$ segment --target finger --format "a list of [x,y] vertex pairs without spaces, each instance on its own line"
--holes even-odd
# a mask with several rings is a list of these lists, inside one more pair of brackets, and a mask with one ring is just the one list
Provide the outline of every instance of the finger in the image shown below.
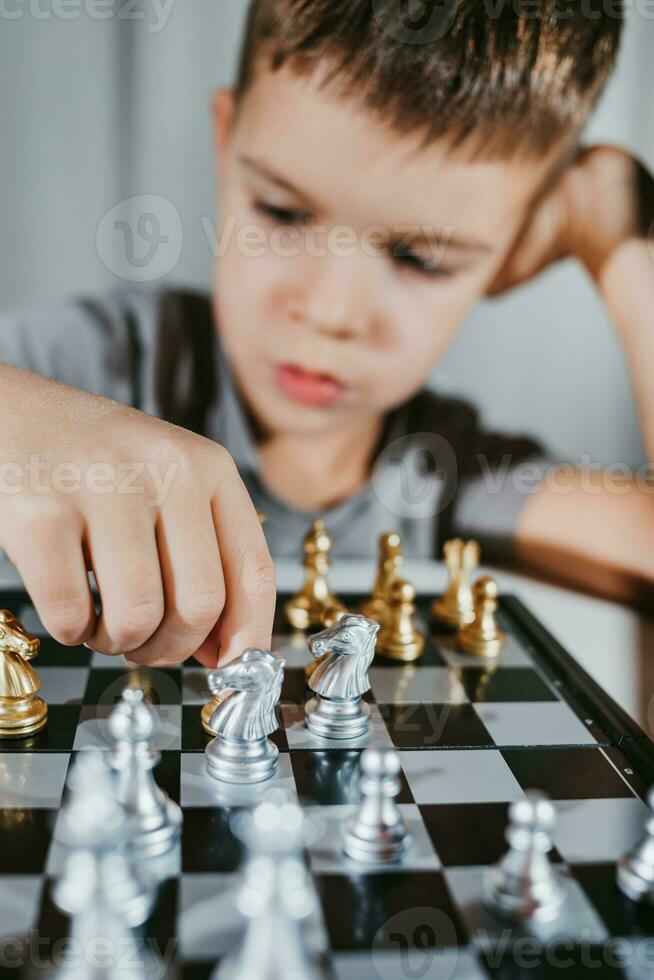
[[220,622],[216,622],[210,633],[197,650],[193,654],[194,659],[207,668],[212,669],[217,666],[220,625]]
[[10,559],[16,566],[46,631],[60,643],[71,646],[83,643],[94,631],[96,614],[83,556],[82,541],[84,529],[82,516],[70,508],[39,499],[25,504],[19,514],[15,512],[10,526],[1,528],[3,545]]
[[132,498],[129,502],[117,501],[103,507],[102,513],[90,519],[87,535],[87,552],[92,566],[101,600],[101,609],[93,635],[87,640],[87,645],[95,650],[112,655],[124,653],[140,646],[156,631],[164,612],[164,600],[154,528],[154,513],[145,502],[137,502]]
[[[204,495],[201,505],[189,503],[190,495],[179,492],[169,498],[162,509],[157,527],[157,541],[163,584],[165,604],[164,617],[156,631],[147,641],[129,654],[128,661],[144,666],[164,667],[177,665],[192,655],[208,637],[220,617],[225,602],[225,585],[221,565],[221,554],[215,531],[208,497]],[[214,666],[217,658],[214,652]]]
[[220,642],[219,657],[221,663],[229,662],[239,656],[248,647],[270,649],[276,596],[274,568],[259,518],[240,476],[234,467],[232,478],[224,482],[211,501],[217,536],[220,542],[226,591],[225,605],[220,622],[219,638]]

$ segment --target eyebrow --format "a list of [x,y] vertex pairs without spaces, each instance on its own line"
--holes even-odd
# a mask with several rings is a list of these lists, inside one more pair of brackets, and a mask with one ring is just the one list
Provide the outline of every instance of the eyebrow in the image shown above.
[[[448,234],[448,228],[440,229],[427,229],[423,226],[417,226],[417,230],[411,237],[410,241],[411,245],[421,244],[440,247],[444,244],[448,247],[452,247],[471,252],[488,253],[492,251],[491,247],[485,243],[475,239]],[[240,154],[238,158],[240,163],[246,167],[256,172],[270,182],[289,192],[305,202],[307,206],[316,207],[317,203],[289,181],[278,175],[265,164],[245,154]],[[394,232],[390,235],[388,244],[392,247],[407,246],[407,238],[415,224],[398,225],[404,231]]]

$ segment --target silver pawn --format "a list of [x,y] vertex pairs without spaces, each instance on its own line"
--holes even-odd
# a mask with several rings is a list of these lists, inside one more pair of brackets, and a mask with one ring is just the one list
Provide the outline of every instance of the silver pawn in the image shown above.
[[529,791],[524,799],[511,804],[506,838],[510,848],[498,864],[486,872],[483,884],[483,902],[490,910],[503,917],[517,921],[532,920],[538,922],[550,922],[559,915],[565,900],[565,890],[560,876],[547,856],[552,847],[551,835],[556,815],[553,805],[546,795],[535,791]]
[[363,799],[358,811],[346,822],[343,835],[344,852],[353,859],[364,862],[387,863],[398,861],[405,855],[411,843],[411,836],[405,825],[396,801],[400,788],[399,774],[401,770],[399,756],[394,749],[371,749],[363,752],[360,762],[361,769],[360,788]]
[[153,709],[145,700],[143,690],[130,686],[123,691],[121,700],[109,718],[109,730],[115,742],[110,762],[117,773],[117,795],[134,825],[130,845],[137,857],[157,857],[170,851],[176,843],[182,827],[182,812],[179,806],[171,800],[157,784],[152,771],[161,755],[153,746],[153,740],[159,721]]
[[205,752],[208,773],[215,778],[230,783],[257,783],[272,777],[276,771],[279,752],[277,747],[266,737],[278,728],[275,709],[280,696],[283,681],[285,661],[266,650],[246,649],[240,657],[228,664],[208,673],[208,684],[213,695],[218,696],[227,691],[233,692],[218,704],[211,716],[210,727],[216,736],[207,746]]
[[313,658],[319,661],[307,682],[316,695],[305,706],[306,725],[312,733],[325,738],[348,739],[362,736],[369,730],[370,706],[362,700],[362,696],[370,687],[368,670],[374,656],[379,623],[360,615],[349,614],[344,616],[331,626],[307,639]]
[[[650,815],[645,825],[645,831],[643,835],[633,848],[622,856],[617,864],[616,875],[618,887],[631,900],[654,904],[654,815]],[[654,787],[648,792],[648,805],[654,810]]]
[[58,827],[58,840],[66,847],[63,870],[54,890],[54,901],[61,910],[78,917],[77,926],[87,928],[96,920],[100,909],[112,919],[114,929],[137,927],[145,922],[153,908],[154,892],[143,881],[130,864],[124,850],[130,831],[130,822],[116,796],[115,778],[110,768],[106,753],[98,749],[88,749],[80,753],[68,779],[70,795],[62,810],[62,817]]
[[214,972],[212,980],[327,980],[328,975],[319,962],[315,942],[311,943],[311,930],[319,914],[319,901],[303,857],[303,849],[307,841],[307,826],[300,808],[282,789],[272,789],[253,811],[241,811],[232,822],[234,833],[246,844],[247,854],[240,888],[236,897],[236,906],[247,921],[240,948],[223,960]]

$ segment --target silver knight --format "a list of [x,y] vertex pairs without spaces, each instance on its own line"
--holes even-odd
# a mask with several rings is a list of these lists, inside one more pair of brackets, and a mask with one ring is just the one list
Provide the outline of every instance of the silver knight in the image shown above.
[[308,641],[312,656],[319,661],[309,679],[309,685],[317,696],[306,704],[306,722],[310,731],[322,737],[345,739],[359,737],[367,732],[370,718],[370,708],[362,699],[362,695],[370,688],[368,670],[374,656],[377,633],[380,627],[378,623],[361,615],[350,614],[343,617],[330,627],[310,637]]
[[217,736],[206,747],[207,771],[215,778],[232,783],[256,783],[269,778],[275,773],[279,751],[266,737],[278,728],[275,708],[280,696],[283,681],[285,661],[268,651],[249,648],[235,661],[208,673],[208,684],[213,695],[222,699],[211,715],[210,726]]

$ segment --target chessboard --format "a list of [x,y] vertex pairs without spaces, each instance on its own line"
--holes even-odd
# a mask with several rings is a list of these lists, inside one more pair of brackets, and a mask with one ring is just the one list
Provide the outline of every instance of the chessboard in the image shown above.
[[[654,745],[625,713],[593,682],[515,596],[502,596],[498,616],[508,640],[496,663],[458,652],[452,635],[429,626],[427,597],[418,599],[418,619],[428,635],[423,658],[409,665],[375,659],[370,674],[371,725],[367,736],[344,744],[312,736],[302,722],[308,693],[304,668],[310,658],[305,637],[286,628],[281,613],[286,596],[280,596],[273,647],[287,662],[279,710],[280,728],[272,737],[280,750],[277,783],[291,792],[323,832],[307,849],[307,862],[320,899],[320,932],[325,970],[339,980],[528,978],[555,977],[651,977],[654,961],[654,912],[625,899],[615,886],[615,861],[639,838],[650,811],[644,800],[654,777]],[[34,975],[64,943],[70,924],[52,901],[53,883],[62,866],[56,826],[68,771],[78,753],[91,746],[110,747],[107,719],[136,670],[121,660],[80,648],[64,648],[45,634],[25,593],[0,593],[0,607],[14,611],[27,630],[42,637],[37,667],[50,713],[47,729],[32,738],[0,742],[0,973]],[[223,785],[206,774],[200,708],[208,699],[205,670],[191,662],[173,670],[137,669],[138,680],[159,717],[157,781],[184,810],[181,841],[160,885],[154,913],[140,931],[144,942],[163,957],[166,977],[205,978],[238,941],[242,925],[233,907],[242,852],[231,823],[233,813],[256,802],[257,787]],[[551,797],[557,814],[551,858],[561,869],[569,899],[565,920],[539,927],[515,926],[493,917],[480,902],[483,872],[504,854],[508,807],[533,787]],[[343,856],[339,834],[344,819],[356,805],[358,759],[365,746],[394,746],[402,767],[399,805],[414,842],[398,866],[364,866]],[[362,597],[341,596],[353,612]]]

